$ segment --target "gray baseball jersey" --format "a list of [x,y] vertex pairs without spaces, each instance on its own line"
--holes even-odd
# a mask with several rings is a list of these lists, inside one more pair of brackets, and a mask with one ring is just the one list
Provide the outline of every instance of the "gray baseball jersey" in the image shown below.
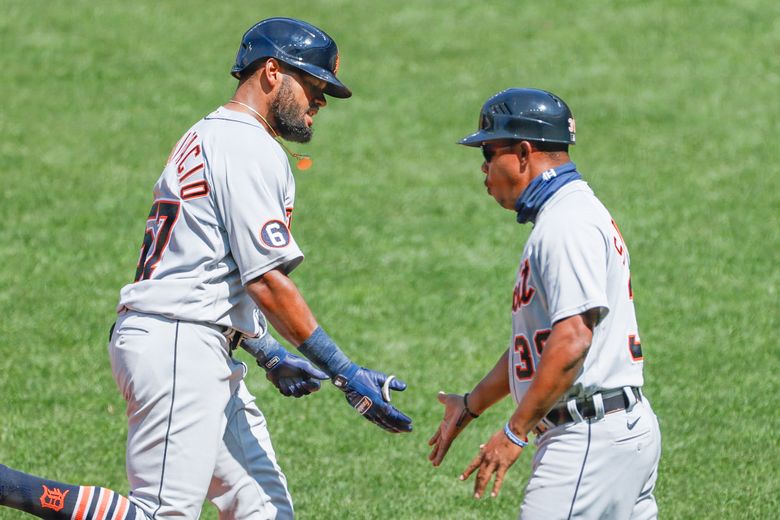
[[539,213],[522,255],[512,298],[512,337],[510,347],[510,385],[514,399],[520,403],[534,376],[546,341],[555,322],[592,309],[599,309],[600,320],[594,331],[591,345],[583,367],[571,388],[560,400],[590,395],[601,390],[630,386],[641,387],[643,383],[641,348],[631,291],[628,250],[616,225],[608,212],[584,181],[578,180],[564,186],[550,198]]
[[295,182],[287,159],[281,147],[252,116],[220,107],[190,128],[172,150],[166,166],[154,188],[154,202],[146,224],[146,232],[137,267],[135,281],[122,288],[118,307],[185,321],[209,323],[237,329],[251,335],[263,334],[266,328],[264,319],[243,287],[247,282],[276,267],[290,273],[304,258],[289,229],[295,196]]

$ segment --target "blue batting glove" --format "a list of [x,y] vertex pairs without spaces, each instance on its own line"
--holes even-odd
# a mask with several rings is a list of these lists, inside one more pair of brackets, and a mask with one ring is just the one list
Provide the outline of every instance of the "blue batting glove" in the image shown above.
[[[361,367],[353,363],[345,372],[334,377],[333,384],[345,392],[346,399],[352,407],[367,419],[382,428],[393,433],[408,432],[412,431],[412,420],[389,403],[389,391],[386,391],[387,401],[383,396],[383,388],[388,378],[386,374]],[[403,381],[392,378],[387,386],[389,390],[402,391],[408,386]]]
[[298,398],[315,392],[321,388],[320,381],[329,379],[327,375],[302,358],[290,353],[280,346],[276,351],[272,352],[269,358],[262,364],[258,359],[258,365],[265,369],[267,379],[272,382],[283,395]]
[[238,344],[256,359],[258,365],[266,370],[268,380],[272,382],[283,395],[288,396],[300,397],[319,390],[321,380],[328,379],[328,375],[316,368],[307,361],[290,353],[270,334],[268,333],[256,338],[242,337]]

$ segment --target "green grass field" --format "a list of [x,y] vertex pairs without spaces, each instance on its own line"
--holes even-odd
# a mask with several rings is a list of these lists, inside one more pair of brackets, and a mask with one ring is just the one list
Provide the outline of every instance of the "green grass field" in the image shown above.
[[[132,278],[154,183],[173,144],[190,125],[231,96],[235,82],[228,74],[242,31],[261,18],[282,15],[304,18],[326,29],[340,43],[342,79],[355,91],[352,100],[333,100],[318,117],[314,142],[302,149],[315,157],[315,168],[299,175],[294,232],[308,259],[293,275],[326,330],[360,363],[403,376],[410,388],[393,401],[416,420],[413,435],[391,437],[355,415],[333,387],[302,401],[282,399],[255,368],[247,379],[265,413],[300,518],[490,519],[516,517],[531,459],[530,449],[512,468],[499,498],[476,502],[456,476],[512,411],[511,402],[500,403],[467,429],[438,470],[427,464],[427,440],[442,417],[436,391],[467,392],[493,364],[508,341],[512,282],[528,228],[521,227],[484,192],[479,152],[453,144],[475,128],[482,101],[509,85],[552,89],[568,101],[577,119],[578,143],[571,153],[583,174],[614,215],[631,250],[635,298],[645,354],[646,391],[661,421],[664,445],[657,494],[662,518],[777,518],[780,514],[780,431],[777,334],[780,275],[780,122],[780,4],[773,0],[608,2],[322,1],[206,2],[0,0],[0,180],[0,463],[63,481],[97,484],[125,492],[123,403],[112,379],[105,347],[119,288]],[[0,508],[0,520],[24,515]],[[203,518],[216,519],[214,507],[205,506]]]

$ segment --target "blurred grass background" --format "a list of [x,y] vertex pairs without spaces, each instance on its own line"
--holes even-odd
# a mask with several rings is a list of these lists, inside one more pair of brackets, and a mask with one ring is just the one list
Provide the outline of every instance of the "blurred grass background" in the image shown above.
[[[769,0],[608,2],[322,1],[206,2],[0,0],[0,180],[0,463],[59,480],[103,485],[125,492],[123,403],[112,379],[105,347],[119,288],[132,278],[154,183],[173,144],[189,126],[231,96],[235,83],[228,73],[243,31],[269,15],[300,17],[325,29],[340,45],[342,79],[355,91],[351,100],[332,100],[317,118],[314,142],[300,149],[315,156],[315,168],[299,175],[294,232],[308,259],[293,275],[323,325],[357,362],[403,376],[411,388],[393,401],[416,420],[413,435],[390,437],[356,416],[332,388],[302,401],[282,399],[255,368],[247,379],[263,409],[300,518],[508,518],[517,514],[532,454],[526,452],[510,472],[499,499],[476,501],[457,475],[512,410],[511,402],[502,402],[466,430],[438,470],[427,464],[427,441],[442,415],[436,391],[468,391],[494,363],[508,341],[512,282],[527,231],[483,192],[479,153],[453,144],[475,128],[481,102],[504,87],[525,86],[549,89],[567,100],[577,118],[578,143],[571,153],[580,170],[615,217],[631,250],[634,291],[645,356],[646,391],[661,421],[664,445],[656,495],[663,518],[776,518],[778,511],[778,350],[776,343],[780,249],[779,113],[780,4]],[[24,515],[0,508],[0,520]],[[217,518],[208,504],[202,517]]]

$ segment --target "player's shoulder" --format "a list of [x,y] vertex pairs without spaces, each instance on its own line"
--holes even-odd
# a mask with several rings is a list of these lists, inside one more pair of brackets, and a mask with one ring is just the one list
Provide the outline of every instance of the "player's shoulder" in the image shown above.
[[596,196],[585,180],[576,180],[564,186],[544,205],[537,218],[537,227],[576,229],[579,226],[589,226],[609,221],[609,212]]
[[249,115],[220,107],[203,118],[195,127],[201,137],[205,154],[210,158],[212,163],[230,164],[234,168],[239,165],[258,167],[264,171],[276,171],[280,175],[284,176],[289,168],[287,159],[282,148],[260,123]]
[[574,241],[580,241],[589,237],[593,239],[599,236],[606,237],[608,232],[611,219],[608,211],[585,181],[578,180],[570,183],[561,188],[543,207],[538,216],[529,240],[537,243],[558,244],[562,246],[567,242]]
[[204,137],[217,141],[223,144],[233,144],[242,145],[250,142],[255,145],[251,149],[263,148],[273,143],[273,139],[263,127],[252,117],[243,113],[229,110],[223,107],[219,107],[199,121],[198,126]]

